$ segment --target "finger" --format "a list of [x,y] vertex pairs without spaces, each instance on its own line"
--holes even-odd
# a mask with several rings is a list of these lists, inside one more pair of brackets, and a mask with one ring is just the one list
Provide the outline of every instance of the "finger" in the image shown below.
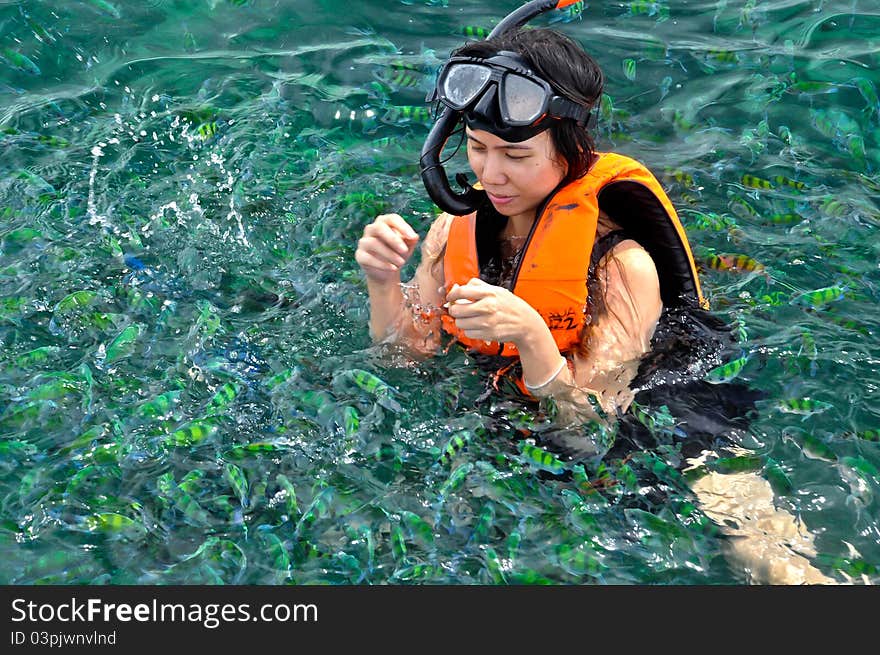
[[419,236],[411,226],[398,214],[387,214],[378,216],[376,220],[381,222],[389,227],[396,232],[401,239],[409,245],[413,245],[419,240]]
[[376,240],[362,240],[356,252],[356,260],[358,251],[364,255],[368,255],[376,259],[399,268],[405,264],[408,258],[403,256],[383,242]]
[[496,293],[497,287],[484,283],[481,285],[473,284],[469,283],[462,286],[454,285],[447,295],[447,299],[450,303],[462,300],[467,300],[471,302],[475,302]]
[[412,250],[392,231],[388,228],[376,227],[362,237],[357,248],[365,250],[396,264],[402,266],[412,254]]
[[484,317],[486,314],[485,305],[465,299],[461,299],[453,303],[447,303],[444,306],[447,310],[450,316],[457,320],[464,319],[468,319],[478,317]]
[[404,255],[390,245],[383,239],[371,236],[366,236],[359,240],[357,250],[371,255],[377,258],[395,265],[399,267],[404,265],[409,258],[409,255]]
[[359,249],[355,254],[356,261],[363,270],[370,269],[383,272],[394,271],[399,270],[402,265],[398,265],[385,258],[377,256],[371,252]]

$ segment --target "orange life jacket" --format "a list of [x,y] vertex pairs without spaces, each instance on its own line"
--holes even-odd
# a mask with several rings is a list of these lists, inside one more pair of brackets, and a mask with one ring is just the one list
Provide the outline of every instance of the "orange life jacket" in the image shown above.
[[[541,314],[561,352],[569,351],[579,343],[587,314],[588,287],[587,280],[600,207],[651,255],[657,267],[664,307],[692,301],[708,309],[701,292],[696,267],[686,235],[675,210],[661,185],[646,167],[631,158],[613,153],[602,153],[585,176],[559,189],[544,202],[526,240],[520,262],[511,283],[511,291],[526,301]],[[480,273],[476,242],[477,217],[475,212],[466,216],[454,217],[451,223],[444,260],[445,287],[448,292],[454,284],[463,285]],[[487,342],[466,337],[449,315],[442,315],[443,328],[465,346],[487,355],[518,357],[517,347],[510,343]]]

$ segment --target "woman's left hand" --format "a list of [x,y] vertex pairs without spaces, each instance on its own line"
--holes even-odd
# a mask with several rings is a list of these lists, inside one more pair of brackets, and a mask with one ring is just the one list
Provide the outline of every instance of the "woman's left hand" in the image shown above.
[[548,330],[546,324],[538,312],[525,301],[502,287],[491,285],[478,278],[473,278],[464,285],[454,285],[446,296],[448,313],[467,337],[478,340],[513,343],[519,347],[527,340],[542,330]]

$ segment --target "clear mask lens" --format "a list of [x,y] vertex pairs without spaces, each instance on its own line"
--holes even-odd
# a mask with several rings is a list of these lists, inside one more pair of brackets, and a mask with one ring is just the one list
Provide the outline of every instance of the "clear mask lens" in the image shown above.
[[442,99],[454,109],[462,109],[472,102],[482,90],[492,75],[492,71],[485,66],[474,64],[461,63],[451,67],[447,70],[441,87]]
[[501,96],[502,108],[502,115],[513,124],[529,124],[538,119],[543,113],[547,93],[542,86],[529,79],[519,75],[510,73],[505,76],[503,84],[503,92]]

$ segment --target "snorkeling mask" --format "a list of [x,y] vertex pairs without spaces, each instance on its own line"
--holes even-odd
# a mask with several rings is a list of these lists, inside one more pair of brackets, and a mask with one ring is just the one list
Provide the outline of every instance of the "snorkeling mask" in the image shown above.
[[[585,125],[589,112],[587,108],[556,94],[547,82],[536,75],[518,54],[504,51],[489,58],[453,57],[441,69],[435,89],[427,100],[439,99],[442,107],[421,151],[420,168],[422,179],[429,196],[443,210],[454,215],[464,215],[473,211],[481,201],[483,195],[467,183],[466,175],[459,173],[455,178],[464,189],[460,194],[453,191],[440,159],[440,154],[447,140],[463,118],[469,127],[488,131],[509,142],[521,142],[536,135],[550,127],[551,123],[547,118],[571,118]],[[520,27],[533,18],[552,9],[560,9],[572,4],[577,0],[532,0],[505,17],[489,34],[491,38]]]
[[546,118],[572,118],[584,125],[589,115],[587,108],[555,93],[546,81],[535,75],[523,58],[513,52],[503,51],[490,58],[454,57],[445,64],[438,77],[436,96],[446,106],[463,113],[468,127],[489,131],[508,142],[522,142],[547,129],[551,124]]

